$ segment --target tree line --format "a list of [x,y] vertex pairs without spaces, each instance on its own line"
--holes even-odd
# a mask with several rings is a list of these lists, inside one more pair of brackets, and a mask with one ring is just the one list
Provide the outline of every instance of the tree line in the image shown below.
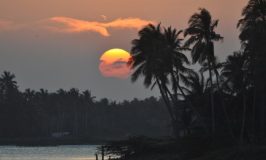
[[53,135],[67,134],[66,137],[71,138],[82,138],[94,141],[98,141],[121,139],[135,135],[144,135],[154,137],[165,136],[169,135],[170,128],[168,123],[169,119],[165,110],[162,106],[163,104],[162,100],[154,97],[147,98],[143,100],[134,99],[130,101],[126,101],[121,102],[111,101],[106,98],[98,100],[94,97],[88,89],[82,92],[74,88],[67,90],[60,89],[55,92],[49,92],[44,89],[36,90],[27,89],[23,92],[19,90],[18,85],[15,79],[15,75],[5,70],[0,77],[0,140],[6,139],[33,138],[49,137],[54,138]]
[[[190,17],[187,29],[181,30],[171,27],[163,27],[161,24],[155,25],[150,24],[138,32],[138,37],[132,41],[131,58],[128,63],[134,71],[131,77],[133,82],[144,76],[144,86],[152,89],[156,86],[158,87],[172,123],[172,127],[175,137],[194,135],[206,135],[212,137],[227,137],[241,143],[260,143],[265,138],[266,126],[265,112],[266,102],[266,17],[266,0],[250,0],[243,9],[241,18],[236,26],[240,32],[239,38],[241,42],[241,48],[237,51],[229,55],[224,62],[219,62],[215,52],[215,43],[223,40],[223,36],[216,32],[219,22],[217,19],[213,19],[210,12],[206,9],[202,8]],[[200,70],[192,69],[195,64],[200,64]],[[190,53],[190,58],[185,54]],[[183,101],[183,105],[179,104]]]

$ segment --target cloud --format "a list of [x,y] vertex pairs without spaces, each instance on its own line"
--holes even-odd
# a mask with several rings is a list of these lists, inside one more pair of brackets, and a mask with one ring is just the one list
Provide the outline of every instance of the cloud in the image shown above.
[[128,29],[126,28],[133,29],[140,29],[145,26],[149,24],[153,24],[156,22],[144,20],[137,18],[129,18],[123,19],[119,18],[121,19],[117,19],[108,23],[103,24],[103,26],[112,28],[120,28],[124,29],[122,28]]
[[97,32],[102,35],[105,36],[109,36],[109,34],[106,28],[101,25],[101,23],[97,22],[92,22],[80,20],[75,19],[66,17],[54,17],[49,19],[53,22],[56,22],[62,24],[60,25],[51,26],[50,28],[54,30],[54,31],[65,32],[82,32],[86,31]]
[[153,21],[145,20],[138,18],[119,18],[112,21],[107,22],[107,17],[103,15],[101,16],[106,20],[103,22],[93,21],[89,21],[81,20],[73,18],[65,17],[54,17],[46,19],[31,22],[23,23],[17,23],[12,21],[4,20],[0,19],[0,31],[14,31],[27,29],[25,30],[47,30],[57,32],[71,33],[88,32],[93,32],[98,33],[103,36],[106,37],[110,36],[110,31],[109,33],[108,29],[136,29],[138,30],[145,26],[149,24],[155,24],[155,22]]
[[105,37],[110,36],[110,34],[108,30],[109,28],[124,29],[135,29],[139,30],[140,29],[146,25],[156,23],[153,21],[145,20],[138,18],[121,18],[108,22],[87,21],[66,17],[53,17],[49,19],[53,24],[49,28],[55,31],[62,32],[67,32],[71,33],[80,32],[96,32]]
[[111,65],[115,68],[121,68],[126,66],[127,64],[127,62],[121,61],[117,61],[115,62]]
[[128,68],[127,62],[123,61],[119,61],[119,60],[112,63],[107,62],[103,60],[100,61],[99,69],[101,72],[103,76],[108,77],[120,78],[124,79],[128,77],[129,76],[131,71],[130,68],[129,66]]

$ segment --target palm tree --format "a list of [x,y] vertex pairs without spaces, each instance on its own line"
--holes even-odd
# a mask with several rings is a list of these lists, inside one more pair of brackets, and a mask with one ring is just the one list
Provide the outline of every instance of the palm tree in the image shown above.
[[84,122],[85,130],[87,133],[88,129],[88,121],[89,117],[88,115],[90,107],[95,104],[95,99],[96,97],[92,95],[91,91],[90,90],[87,90],[83,91],[81,96],[83,104],[84,105],[86,106],[84,108],[83,106]]
[[[243,9],[242,14],[243,18],[239,20],[237,27],[240,29],[240,33],[239,37],[245,50],[245,53],[250,62],[250,66],[254,71],[254,76],[259,76],[264,73],[265,73],[265,66],[263,65],[265,61],[266,57],[266,49],[265,45],[266,41],[265,36],[266,38],[266,0],[250,0],[245,8]],[[253,80],[257,80],[259,79],[255,79]],[[261,76],[260,79],[262,78]]]
[[73,110],[73,117],[74,119],[72,131],[74,135],[78,135],[79,133],[80,126],[79,123],[79,118],[81,110],[82,109],[80,105],[80,94],[79,90],[75,88],[71,88],[67,93],[67,97],[69,97],[70,103],[71,110]]
[[170,116],[173,127],[175,133],[175,126],[176,118],[175,118],[169,96],[165,89],[166,84],[169,82],[166,73],[164,72],[165,66],[164,62],[162,59],[162,53],[163,47],[161,47],[163,44],[163,40],[162,42],[163,36],[160,24],[157,27],[151,24],[139,31],[139,38],[132,41],[133,46],[131,50],[131,54],[132,58],[129,61],[129,65],[134,69],[134,73],[132,74],[131,79],[134,82],[142,76],[144,76],[144,86],[148,88],[152,85],[152,88],[157,84],[163,99],[165,103]]
[[225,92],[229,92],[231,95],[235,96],[239,94],[241,92],[243,84],[244,72],[243,68],[245,64],[245,58],[242,52],[234,52],[233,55],[228,56],[226,61],[223,65],[223,67],[221,71],[221,75],[224,79],[224,81],[223,85],[227,87],[223,87],[225,90]]
[[17,82],[13,79],[15,79],[15,75],[10,72],[6,71],[4,71],[0,78],[0,82],[2,89],[7,89],[5,90],[10,89],[17,89]]
[[[184,35],[186,36],[190,36],[186,42],[185,47],[193,46],[191,51],[192,59],[193,63],[199,62],[201,64],[207,61],[209,68],[209,74],[211,86],[211,88],[213,87],[212,72],[213,65],[214,59],[214,43],[215,41],[219,41],[223,39],[223,37],[215,32],[215,29],[218,25],[219,20],[212,20],[212,18],[209,12],[205,9],[200,9],[200,12],[193,15],[191,17],[188,23],[189,23],[189,27],[185,30]],[[215,116],[214,103],[213,94],[211,91],[210,95],[211,97],[212,129],[212,133],[215,133]]]
[[164,29],[165,47],[165,53],[163,56],[163,60],[165,64],[168,69],[169,74],[171,78],[170,79],[172,86],[173,95],[169,93],[170,96],[172,96],[172,100],[177,101],[174,103],[177,103],[178,99],[178,90],[180,91],[184,98],[186,97],[184,92],[181,86],[179,81],[181,76],[184,77],[193,71],[189,69],[184,66],[184,64],[189,64],[189,62],[186,56],[182,53],[187,48],[181,47],[181,43],[182,39],[178,38],[182,31],[177,32],[177,30],[170,27]]
[[[177,134],[176,125],[177,118],[174,110],[175,105],[177,102],[177,90],[180,88],[178,78],[179,74],[187,71],[183,64],[188,62],[187,58],[182,52],[179,36],[181,32],[174,29],[170,27],[166,28],[162,31],[160,24],[156,26],[151,24],[139,31],[139,38],[132,41],[133,46],[131,52],[132,57],[129,61],[129,65],[131,66],[134,72],[131,77],[132,81],[134,82],[142,76],[144,77],[144,86],[153,88],[156,84],[159,89],[163,99],[165,103],[171,119],[175,134]],[[171,82],[173,92],[172,94],[168,87]]]
[[173,69],[171,70],[170,71],[170,80],[172,87],[172,91],[174,96],[169,92],[170,97],[172,97],[171,99],[173,100],[176,107],[181,104],[180,103],[178,98],[180,94],[183,98],[185,102],[183,109],[182,116],[182,121],[184,125],[185,132],[183,133],[190,133],[189,126],[190,120],[192,116],[196,116],[198,121],[199,119],[203,126],[205,124],[204,123],[199,113],[195,107],[193,105],[191,100],[185,93],[185,88],[180,85],[182,81],[180,80],[184,80],[189,76],[194,74],[193,70],[186,67],[187,66],[184,66],[189,64],[189,60],[187,58],[183,53],[183,51],[185,51],[189,50],[188,48],[184,47],[182,47],[181,43],[183,39],[179,38],[182,31],[177,32],[177,30],[170,27],[164,29],[164,36],[166,40],[166,55],[164,55],[169,57],[164,61],[169,65],[170,63],[169,69]]
[[[181,79],[185,87],[182,87],[184,91],[186,94],[187,99],[189,99],[194,107],[196,107],[197,108],[193,110],[196,110],[201,117],[197,117],[200,118],[205,116],[204,113],[206,113],[204,105],[206,92],[207,88],[205,81],[205,79],[202,72],[201,71],[199,75],[196,71],[192,72],[185,77],[184,76],[180,76]],[[204,119],[200,119],[202,124],[205,125],[205,121]],[[206,130],[206,126],[203,127],[205,127]]]
[[[198,103],[201,99],[202,101],[207,88],[205,83],[205,79],[202,72],[201,71],[199,75],[197,72],[193,72],[195,73],[189,75],[185,78],[182,77],[182,82],[185,84],[186,88],[184,88],[187,93],[188,96],[192,98],[190,99],[194,99],[193,101],[194,103]],[[200,105],[195,105],[198,106],[202,106]]]
[[26,89],[24,93],[23,92],[24,98],[27,102],[31,102],[36,96],[36,92],[35,91],[28,88],[29,89]]
[[18,94],[18,89],[17,82],[13,79],[15,79],[15,75],[10,72],[6,71],[4,71],[0,78],[0,87],[5,100],[12,98],[16,98],[15,96],[19,95]]
[[18,120],[21,116],[20,110],[21,108],[22,103],[20,94],[19,93],[17,83],[14,79],[15,79],[15,75],[10,72],[6,71],[4,71],[0,78],[0,89],[2,93],[1,93],[3,97],[1,97],[3,106],[0,106],[6,109],[5,117],[7,126],[6,124],[6,126],[7,134],[11,136],[15,136],[19,131],[20,130],[17,126],[17,125],[19,121]]
[[[222,81],[224,80],[224,76],[220,76],[219,70],[226,64],[218,62],[217,58],[214,56],[211,68],[209,68],[209,66],[207,62],[203,62],[201,65],[200,72],[204,73],[205,72],[211,70],[212,74],[216,76],[215,77],[216,83],[215,84],[211,83],[211,81],[213,79],[209,78],[208,77],[207,83],[207,87],[211,93],[218,93],[218,94],[220,98],[219,104],[220,102],[221,104],[226,122],[227,124],[228,130],[234,140],[235,136],[233,130],[232,123],[229,116],[228,112],[226,108],[224,96],[225,94],[223,91],[226,87],[227,82],[224,82],[221,86]],[[212,87],[211,88],[211,84],[214,86]]]
[[[215,76],[216,84],[213,83],[213,85],[212,89],[214,90],[214,88],[215,88],[220,91],[220,80],[221,82],[220,78],[219,71],[223,66],[223,63],[219,63],[216,57],[214,57],[211,68],[209,68],[209,66],[207,62],[203,62],[201,65],[200,72],[204,73],[205,72],[211,70],[212,74],[213,75]],[[209,77],[207,81],[207,82],[211,83],[211,79],[212,80],[214,79]]]
[[96,97],[92,95],[91,91],[90,90],[86,90],[82,92],[82,99],[84,100],[85,104],[92,105],[95,103],[95,99]]
[[242,95],[242,101],[243,107],[242,118],[242,122],[240,132],[240,142],[243,143],[244,133],[246,123],[247,105],[247,90],[250,85],[249,79],[250,79],[249,75],[249,71],[247,69],[246,57],[245,56],[242,52],[234,52],[234,54],[227,57],[227,59],[223,66],[221,73],[221,75],[224,79],[224,86],[225,91],[230,93],[231,95],[235,97],[240,97],[238,96]]
[[[253,42],[256,41],[260,41],[264,40],[265,42],[265,39],[256,39],[259,38],[264,38],[264,37],[266,33],[265,25],[266,21],[266,0],[249,0],[249,1],[246,7],[243,9],[242,14],[243,18],[239,20],[237,27],[239,28],[241,32],[239,36],[239,37],[242,42],[243,43],[247,42],[250,45],[257,45]],[[260,45],[262,44],[257,44]]]
[[265,83],[266,79],[265,74],[266,76],[266,49],[265,45],[266,41],[266,0],[249,0],[247,6],[243,8],[242,15],[242,19],[239,20],[238,25],[239,30],[240,28],[240,33],[239,37],[245,50],[245,53],[249,62],[249,70],[251,70],[253,75],[254,90],[253,97],[254,97],[253,104],[253,125],[255,126],[256,112],[260,113],[259,117],[260,121],[260,131],[262,132],[255,131],[255,127],[253,129],[254,134],[258,133],[263,134],[264,130],[264,106],[257,106],[261,103],[265,103],[265,91],[266,87]]

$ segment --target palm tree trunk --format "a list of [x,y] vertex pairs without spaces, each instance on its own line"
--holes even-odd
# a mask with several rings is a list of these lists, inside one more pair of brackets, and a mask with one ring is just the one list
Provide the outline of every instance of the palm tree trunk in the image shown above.
[[207,126],[206,128],[205,123],[200,114],[193,105],[189,99],[188,99],[180,85],[177,85],[177,86],[180,91],[182,95],[185,99],[185,101],[188,105],[189,106],[190,106],[193,111],[194,111],[196,115],[199,119],[203,126],[206,132],[207,133],[208,133]]
[[[252,130],[253,138],[252,136],[253,143],[256,143],[257,139],[256,121],[256,115],[257,109],[256,111],[257,107],[256,108],[257,104],[257,86],[255,72],[255,65],[256,61],[254,55],[255,57],[255,54],[251,57],[250,68],[250,69],[252,73],[253,81],[254,85],[253,92],[253,96],[252,113]],[[253,49],[250,51],[253,53],[257,53],[256,52],[253,47]]]
[[212,69],[211,64],[209,58],[208,60],[209,74],[211,86],[210,94],[211,106],[211,120],[212,118],[211,123],[212,123],[211,127],[211,131],[213,135],[215,132],[215,127],[216,129],[215,122],[215,112],[214,103],[213,90],[213,86],[212,75],[212,71],[211,71]]
[[173,72],[171,72],[171,74],[173,81],[173,85],[174,95],[174,99],[177,104],[178,99],[177,95],[178,97],[177,88],[178,83],[175,77]]
[[257,109],[257,87],[255,82],[254,84],[253,93],[253,97],[252,112],[252,130],[253,138],[253,142],[256,143],[257,139],[257,130],[256,121],[256,117],[257,113],[256,115]]
[[[171,75],[173,78],[173,83],[174,97],[173,95],[167,87],[165,87],[166,92],[167,92],[171,99],[173,103],[175,117],[177,117],[178,112],[177,111],[178,103],[177,90],[178,86],[177,88],[177,83],[176,81],[173,73],[171,73]],[[185,114],[186,108],[184,105],[184,113],[182,114]],[[186,129],[188,130],[188,126]],[[184,132],[185,134],[185,130],[184,128]]]
[[224,115],[225,113],[225,117],[227,124],[228,128],[233,139],[235,139],[235,137],[231,123],[231,121],[225,106],[224,100],[222,94],[221,88],[220,87],[220,83],[218,78],[219,76],[217,70],[215,71],[216,73],[216,81],[218,88],[218,89],[220,96],[223,109]]
[[176,124],[177,126],[176,121],[176,119],[173,113],[173,111],[171,107],[171,104],[166,92],[164,90],[162,85],[156,77],[156,82],[158,85],[160,92],[165,103],[167,109],[170,116],[171,121],[173,129],[174,134],[177,139],[178,135],[178,130]]
[[173,110],[172,112],[170,101],[168,97],[163,89],[162,84],[161,86],[160,82],[157,81],[157,83],[159,87],[160,92],[165,103],[166,103],[167,109],[170,115],[171,119],[175,119],[173,114]]
[[242,121],[240,135],[240,144],[243,144],[244,142],[244,133],[245,129],[246,117],[247,104],[246,103],[246,97],[244,87],[243,88],[243,92],[242,90],[243,94],[243,108]]

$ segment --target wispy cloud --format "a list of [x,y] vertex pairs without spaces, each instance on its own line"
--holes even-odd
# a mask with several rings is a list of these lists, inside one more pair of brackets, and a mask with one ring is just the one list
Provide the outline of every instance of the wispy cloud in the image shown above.
[[126,29],[140,29],[146,25],[149,24],[154,24],[155,22],[153,21],[145,20],[138,18],[121,18],[113,20],[114,21],[106,22],[88,21],[82,20],[66,17],[53,17],[49,19],[49,20],[54,23],[48,28],[55,30],[54,31],[75,33],[76,32],[96,32],[102,35],[103,36],[110,36],[110,34],[108,30],[109,28]]
[[106,21],[107,17],[103,15],[101,16],[105,19],[103,22],[93,21],[89,21],[81,20],[73,18],[65,17],[54,17],[46,19],[31,22],[23,23],[19,23],[7,20],[4,20],[0,19],[0,32],[3,31],[12,31],[25,30],[23,29],[30,30],[47,30],[51,31],[68,33],[89,32],[94,32],[106,37],[110,36],[110,32],[107,30],[112,29],[134,29],[138,30],[145,26],[149,24],[155,24],[155,22],[154,21],[146,20],[139,18],[119,18],[112,21]]
[[99,70],[100,70],[103,76],[108,77],[120,78],[124,79],[128,77],[131,71],[129,66],[128,66],[126,62],[119,61],[119,62],[110,63],[103,61],[101,61],[99,66]]

